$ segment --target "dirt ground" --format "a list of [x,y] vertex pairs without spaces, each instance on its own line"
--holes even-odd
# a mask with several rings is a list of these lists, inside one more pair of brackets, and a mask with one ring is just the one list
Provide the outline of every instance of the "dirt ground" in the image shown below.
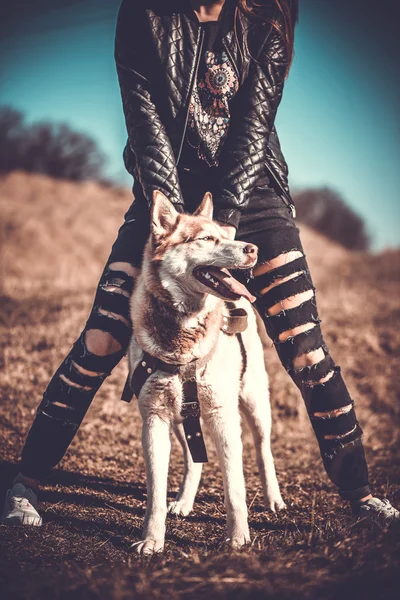
[[[132,546],[140,537],[146,501],[145,470],[140,444],[140,419],[135,401],[129,405],[119,400],[128,366],[123,360],[98,394],[65,459],[44,486],[40,499],[45,520],[42,529],[0,528],[0,596],[5,599],[101,599],[124,600],[130,598],[285,599],[390,599],[399,597],[400,529],[383,530],[353,523],[348,507],[339,499],[324,473],[313,434],[299,395],[277,359],[273,347],[266,351],[270,374],[273,411],[273,447],[279,479],[288,510],[275,516],[264,511],[253,446],[248,431],[244,430],[244,460],[252,544],[249,549],[230,553],[223,545],[225,522],[221,477],[211,442],[207,442],[210,460],[205,468],[194,513],[187,518],[168,518],[165,554],[149,559],[137,557]],[[93,184],[77,185],[16,173],[0,181],[0,295],[0,480],[2,496],[15,472],[22,445],[47,382],[83,326],[93,298],[95,284],[130,198],[130,191],[101,188]],[[399,320],[399,251],[387,251],[378,255],[350,253],[306,229],[302,237],[317,288],[325,338],[348,383],[359,412],[374,491],[400,507],[400,419],[398,354],[400,347]],[[170,471],[169,498],[177,492],[182,471],[182,457],[174,442]]]

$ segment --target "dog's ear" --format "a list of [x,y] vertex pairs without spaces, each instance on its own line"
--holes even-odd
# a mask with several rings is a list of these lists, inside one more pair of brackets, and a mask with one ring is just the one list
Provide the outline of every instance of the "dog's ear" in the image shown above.
[[212,220],[213,216],[213,204],[212,195],[210,192],[206,192],[200,205],[196,210],[194,213],[195,216],[203,216]]
[[171,201],[159,190],[155,190],[153,193],[153,199],[151,211],[151,230],[154,235],[159,236],[164,235],[173,230],[179,214],[175,209]]

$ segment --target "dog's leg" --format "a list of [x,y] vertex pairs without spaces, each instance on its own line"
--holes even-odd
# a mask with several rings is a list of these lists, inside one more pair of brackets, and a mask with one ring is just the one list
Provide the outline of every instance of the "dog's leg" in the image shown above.
[[177,438],[182,446],[184,457],[184,477],[179,491],[174,501],[169,504],[168,511],[172,514],[187,516],[192,510],[200,480],[202,471],[202,463],[194,463],[191,456],[184,433],[183,425],[179,424],[175,424],[173,428]]
[[[247,513],[245,484],[243,472],[240,416],[238,408],[232,405],[232,396],[228,397],[220,407],[212,409],[205,417],[215,442],[217,452],[221,466],[223,478],[225,503],[227,514],[227,525],[228,541],[233,548],[239,548],[250,541],[250,537],[247,518]],[[220,393],[217,398],[220,400]]]
[[143,407],[141,406],[143,420],[142,437],[142,443],[146,465],[147,481],[147,503],[145,521],[142,540],[136,547],[138,553],[149,555],[163,550],[164,546],[167,508],[167,482],[170,451],[170,425],[167,419],[163,419],[153,411],[149,414],[143,414]]
[[245,375],[242,391],[240,397],[240,407],[250,427],[254,440],[258,467],[262,483],[265,505],[267,510],[276,511],[287,507],[282,499],[277,478],[270,444],[271,422],[271,410],[269,396],[268,378],[264,368],[264,360],[258,360],[259,364],[255,364],[255,356],[249,371]]

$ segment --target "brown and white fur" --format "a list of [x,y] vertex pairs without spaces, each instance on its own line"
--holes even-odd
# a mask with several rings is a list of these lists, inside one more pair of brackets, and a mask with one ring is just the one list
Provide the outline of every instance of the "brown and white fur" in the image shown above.
[[[242,460],[241,425],[239,408],[248,421],[253,435],[266,508],[274,511],[285,507],[278,485],[270,445],[271,418],[268,379],[265,369],[262,344],[257,332],[256,316],[249,301],[242,297],[236,304],[248,312],[248,326],[242,335],[247,358],[245,370],[237,336],[221,333],[224,304],[223,299],[193,275],[193,270],[202,265],[211,265],[223,268],[252,268],[257,260],[257,247],[241,242],[228,240],[222,228],[212,220],[212,196],[207,193],[195,214],[178,214],[169,200],[156,190],[153,200],[151,234],[144,252],[143,264],[131,301],[131,314],[134,332],[129,349],[129,367],[131,375],[142,358],[144,350],[166,362],[182,364],[206,356],[217,341],[216,350],[206,365],[199,370],[198,385],[202,421],[212,436],[222,470],[227,521],[227,538],[232,547],[238,548],[250,541]],[[182,386],[178,376],[157,371],[148,378],[139,395],[138,402],[143,422],[142,441],[147,473],[147,506],[142,540],[136,544],[138,553],[149,554],[162,551],[164,546],[167,510],[173,514],[188,515],[192,509],[201,475],[202,465],[193,462],[184,436],[181,416]],[[185,464],[184,478],[176,500],[167,506],[167,482],[172,428],[183,448]]]

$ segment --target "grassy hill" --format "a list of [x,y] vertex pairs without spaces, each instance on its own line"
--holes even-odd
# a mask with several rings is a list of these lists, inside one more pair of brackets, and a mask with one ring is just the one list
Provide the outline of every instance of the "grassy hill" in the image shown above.
[[[206,465],[194,514],[186,519],[169,519],[165,555],[149,560],[138,559],[130,546],[139,539],[145,507],[145,472],[140,443],[140,420],[136,405],[119,402],[127,367],[123,360],[99,392],[65,459],[43,488],[42,499],[45,524],[39,531],[8,529],[0,525],[0,583],[7,598],[108,598],[219,598],[395,598],[398,592],[399,532],[354,526],[348,508],[338,499],[323,470],[313,434],[299,394],[281,366],[271,346],[265,350],[270,374],[273,411],[273,449],[284,498],[290,507],[286,513],[274,516],[264,512],[253,447],[247,429],[244,433],[244,458],[253,547],[235,554],[227,552],[221,544],[225,525],[221,478],[212,447],[208,442],[210,462]],[[80,332],[91,305],[97,281],[132,195],[129,190],[103,188],[93,183],[77,184],[55,181],[43,176],[15,173],[0,181],[0,484],[5,489],[14,472],[24,440],[48,380]],[[326,342],[343,371],[358,409],[375,491],[400,506],[400,418],[398,357],[400,346],[399,319],[399,251],[377,254],[351,253],[304,227],[303,241],[314,279]],[[183,461],[175,443],[172,456],[169,492],[172,497],[179,485]]]

